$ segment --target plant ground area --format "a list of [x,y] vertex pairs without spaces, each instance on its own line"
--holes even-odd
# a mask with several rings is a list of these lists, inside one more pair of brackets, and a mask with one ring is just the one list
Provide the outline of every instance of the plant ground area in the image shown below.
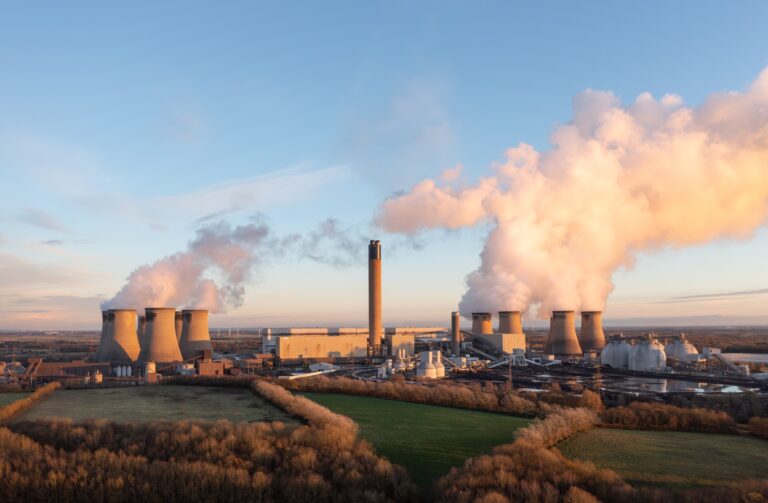
[[17,417],[18,420],[46,419],[56,417],[67,417],[76,421],[88,419],[103,419],[119,422],[134,421],[138,422],[194,420],[213,420],[225,419],[235,422],[272,421],[297,422],[291,416],[270,404],[246,389],[215,387],[181,386],[143,386],[133,387],[75,390],[60,390]]
[[348,416],[360,425],[362,436],[374,445],[378,453],[407,469],[416,483],[427,489],[435,479],[447,473],[451,467],[461,466],[467,458],[490,452],[494,446],[511,442],[517,429],[528,425],[530,420],[506,415],[367,397],[337,394],[299,393],[336,412]]
[[0,393],[0,407],[2,407],[20,399],[25,398],[31,394],[27,392],[10,392],[6,393]]
[[598,428],[574,436],[557,445],[561,452],[568,457],[594,463],[599,467],[612,469],[633,485],[648,485],[672,488],[683,488],[720,485],[724,482],[751,479],[763,479],[768,477],[768,442],[757,438],[722,434],[628,430]]

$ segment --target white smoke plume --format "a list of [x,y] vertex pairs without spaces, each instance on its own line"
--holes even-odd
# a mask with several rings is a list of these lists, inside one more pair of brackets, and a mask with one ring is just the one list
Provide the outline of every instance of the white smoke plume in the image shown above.
[[539,151],[524,143],[507,151],[505,161],[493,167],[491,173],[474,184],[461,184],[455,168],[437,180],[423,180],[406,193],[382,202],[375,221],[385,231],[413,234],[433,228],[453,229],[490,223],[491,228],[481,255],[481,266],[467,277],[467,290],[459,306],[464,316],[473,311],[522,310],[545,318],[554,310],[602,310],[613,287],[612,275],[620,266],[631,267],[637,253],[667,247],[693,246],[717,239],[745,239],[766,222],[768,214],[768,67],[745,91],[713,94],[699,107],[686,107],[679,96],[667,95],[658,100],[646,92],[626,107],[610,92],[587,90],[574,98],[572,121],[553,130],[550,150]]
[[255,215],[248,224],[233,227],[225,222],[211,223],[197,230],[195,238],[188,243],[187,249],[138,268],[130,274],[125,285],[113,298],[102,305],[102,309],[124,308],[139,309],[146,307],[178,307],[207,309],[213,312],[222,312],[242,304],[245,292],[244,286],[273,244],[267,224]]

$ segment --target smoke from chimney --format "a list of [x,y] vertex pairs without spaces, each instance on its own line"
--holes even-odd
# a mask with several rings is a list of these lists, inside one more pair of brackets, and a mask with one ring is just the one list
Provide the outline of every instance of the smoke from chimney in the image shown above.
[[613,286],[611,277],[618,267],[631,267],[638,252],[703,244],[716,239],[745,239],[766,222],[768,207],[768,67],[744,92],[713,94],[700,107],[686,107],[679,96],[665,95],[659,100],[644,92],[630,106],[623,106],[611,92],[587,90],[575,97],[572,122],[555,128],[551,138],[552,148],[541,152],[524,143],[507,151],[505,160],[475,184],[464,184],[454,176],[420,182],[405,194],[385,200],[377,212],[376,223],[386,231],[413,234],[426,229],[453,229],[490,223],[492,227],[481,254],[481,266],[467,277],[467,290],[459,306],[462,313],[492,309],[534,311],[542,319],[557,310],[602,311]]

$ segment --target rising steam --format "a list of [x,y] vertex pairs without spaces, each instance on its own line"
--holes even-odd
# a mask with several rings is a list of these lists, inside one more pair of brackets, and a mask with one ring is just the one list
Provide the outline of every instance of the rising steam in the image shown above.
[[253,217],[250,223],[233,227],[225,222],[211,223],[197,230],[195,239],[189,242],[186,250],[163,258],[151,264],[140,266],[129,275],[127,282],[115,297],[102,305],[103,309],[121,308],[140,309],[146,307],[173,307],[180,306],[222,312],[242,304],[245,292],[244,286],[272,243],[268,226],[257,217]]
[[460,184],[457,169],[447,170],[439,180],[423,180],[407,193],[383,201],[375,221],[384,230],[409,234],[435,228],[453,229],[484,224],[492,226],[482,251],[480,268],[470,274],[460,308],[462,312],[500,310],[533,310],[542,318],[557,309],[602,310],[613,287],[612,275],[619,266],[631,267],[638,251],[697,245],[717,239],[744,239],[765,223],[768,212],[768,68],[742,93],[713,94],[698,108],[685,107],[679,96],[667,95],[658,100],[644,92],[630,106],[623,106],[611,92],[587,90],[575,97],[572,122],[554,129],[551,150],[540,152],[525,143],[506,151],[506,161],[493,167],[491,174],[472,185]]

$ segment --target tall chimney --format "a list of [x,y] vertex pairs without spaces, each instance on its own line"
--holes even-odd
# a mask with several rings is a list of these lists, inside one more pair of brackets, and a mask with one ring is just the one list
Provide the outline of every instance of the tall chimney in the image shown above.
[[606,344],[602,323],[602,311],[581,311],[582,320],[579,335],[579,342],[583,351],[600,351]]
[[108,325],[104,347],[99,356],[99,362],[134,363],[138,357],[140,352],[140,347],[136,330],[137,314],[135,310],[129,309],[116,309],[107,311],[107,321]]
[[582,351],[575,330],[575,320],[574,311],[553,311],[550,321],[550,327],[548,336],[545,345],[545,352],[548,354],[553,354],[557,356],[582,356]]
[[101,355],[104,350],[106,344],[108,331],[108,311],[103,310],[101,311],[102,317],[102,325],[100,337],[97,349],[95,355],[96,361],[99,361]]
[[183,358],[188,359],[200,354],[204,350],[212,351],[212,345],[209,332],[208,321],[209,312],[206,310],[184,310],[180,313],[183,320],[183,323],[181,331],[180,348]]
[[458,356],[460,353],[462,336],[460,328],[460,313],[457,311],[453,311],[451,319],[451,331],[452,353],[454,356]]
[[140,360],[143,362],[161,362],[166,363],[182,361],[182,357],[175,334],[175,308],[146,308],[145,346],[141,350]]
[[179,343],[181,338],[182,332],[183,321],[182,320],[182,312],[176,310],[175,315],[175,333],[177,341],[177,343]]
[[501,311],[498,313],[499,317],[499,326],[498,333],[519,334],[523,333],[521,318],[521,311]]
[[473,335],[489,334],[493,333],[492,325],[492,321],[491,314],[486,312],[480,312],[476,313],[472,313],[472,331]]
[[372,355],[378,356],[381,351],[381,341],[383,333],[381,311],[381,303],[382,299],[381,286],[381,245],[379,240],[371,240],[369,244],[369,337],[368,344]]

